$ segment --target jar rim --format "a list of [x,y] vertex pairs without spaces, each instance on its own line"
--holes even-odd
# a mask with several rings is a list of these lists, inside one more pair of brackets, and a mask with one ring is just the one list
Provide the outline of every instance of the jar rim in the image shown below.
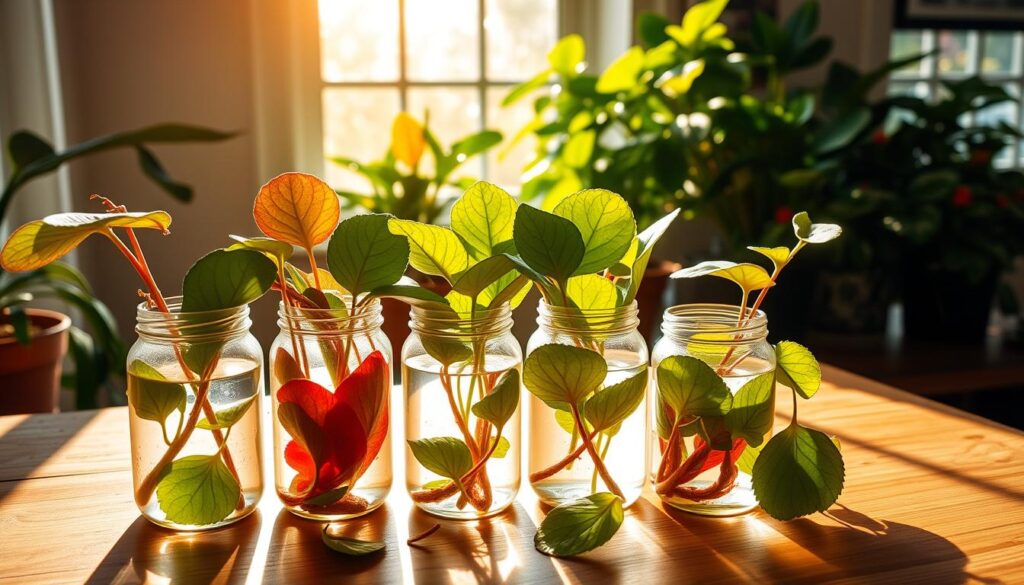
[[359,307],[359,313],[352,314],[349,307],[341,308],[313,308],[286,306],[283,301],[278,301],[278,325],[281,329],[300,334],[338,334],[338,330],[344,328],[347,333],[360,333],[380,327],[383,323],[383,308],[379,299],[373,298]]
[[717,334],[735,334],[747,339],[751,337],[763,337],[767,335],[767,317],[764,311],[759,309],[753,316],[747,315],[741,323],[739,305],[707,303],[694,303],[677,305],[667,308],[663,314],[662,331],[667,335],[685,337],[697,334],[705,334],[712,331]]
[[247,333],[252,321],[249,318],[250,310],[248,304],[218,310],[184,312],[180,311],[183,296],[173,296],[164,298],[170,314],[151,307],[148,301],[141,302],[137,307],[136,331],[139,336],[148,340],[175,343],[203,343],[227,340],[235,336]]
[[542,298],[539,302],[537,322],[539,326],[571,335],[582,334],[590,336],[598,335],[604,337],[626,333],[637,329],[639,325],[639,310],[636,299],[628,305],[597,309],[552,305]]
[[159,309],[151,307],[149,301],[142,301],[137,306],[137,319],[155,322],[180,319],[195,322],[209,323],[228,317],[240,316],[249,312],[249,304],[244,304],[229,308],[201,311],[181,312],[181,307],[183,300],[183,295],[165,297],[165,302],[171,314],[165,313]]
[[513,324],[511,306],[507,302],[499,306],[475,311],[471,316],[451,310],[412,305],[409,324],[411,330],[417,334],[435,337],[457,338],[464,339],[474,337],[482,337],[509,332]]

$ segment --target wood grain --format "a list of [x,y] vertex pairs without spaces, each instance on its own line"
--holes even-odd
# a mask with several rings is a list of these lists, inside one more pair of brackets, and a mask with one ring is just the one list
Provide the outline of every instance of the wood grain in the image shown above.
[[[526,486],[513,509],[496,518],[472,522],[442,521],[442,529],[415,548],[404,541],[438,521],[410,507],[400,467],[389,502],[375,513],[345,525],[350,534],[386,539],[386,553],[356,560],[332,553],[320,543],[320,525],[285,513],[268,489],[257,514],[233,526],[204,534],[178,534],[153,526],[140,517],[132,501],[125,409],[0,418],[0,583],[260,583],[394,583],[718,583],[753,582],[1024,583],[1024,434],[833,368],[825,368],[826,384],[813,401],[801,402],[800,421],[840,437],[847,468],[846,490],[830,512],[782,524],[761,513],[715,520],[663,509],[651,493],[629,510],[623,529],[603,548],[573,560],[552,559],[535,552],[531,541],[543,512]],[[788,392],[780,392],[778,424],[785,424],[790,414]]]

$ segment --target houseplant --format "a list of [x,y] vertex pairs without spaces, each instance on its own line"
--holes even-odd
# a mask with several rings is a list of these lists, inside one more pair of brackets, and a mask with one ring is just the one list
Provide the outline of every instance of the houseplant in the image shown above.
[[[425,116],[422,123],[407,112],[400,112],[393,121],[389,148],[380,160],[367,163],[340,156],[329,156],[328,160],[361,176],[370,184],[371,192],[361,193],[340,189],[336,191],[346,208],[389,214],[399,219],[435,224],[454,200],[458,192],[466,189],[476,181],[471,177],[456,177],[457,169],[473,158],[483,154],[502,141],[502,134],[492,130],[484,130],[465,137],[446,147],[440,143],[429,127],[429,115]],[[384,298],[385,332],[392,341],[394,353],[398,354],[409,333],[408,320],[409,308],[397,301]],[[418,272],[413,268],[410,275],[424,286],[442,295],[449,290],[445,281]],[[429,153],[429,165],[423,156]]]
[[146,518],[157,524],[175,529],[204,530],[236,522],[254,511],[262,491],[259,401],[262,390],[262,349],[249,331],[248,304],[269,290],[276,271],[273,262],[253,250],[217,250],[196,261],[183,280],[181,298],[164,296],[145,257],[136,230],[154,229],[167,234],[171,219],[164,211],[132,213],[95,194],[106,208],[106,213],[61,213],[28,223],[15,230],[0,252],[0,262],[7,271],[30,271],[55,262],[92,235],[106,237],[133,267],[145,287],[137,325],[139,338],[128,353],[128,393],[135,503]]
[[[382,505],[391,485],[390,430],[391,345],[381,330],[380,298],[396,298],[445,308],[445,299],[425,290],[402,282],[410,251],[405,239],[388,231],[389,216],[381,214],[358,215],[341,222],[338,198],[326,182],[305,173],[285,173],[268,181],[257,193],[253,217],[266,238],[240,239],[232,248],[258,250],[274,263],[276,275],[274,286],[281,295],[278,324],[281,330],[270,351],[270,389],[273,407],[275,486],[279,498],[291,513],[318,520],[335,520],[363,515]],[[307,273],[290,262],[294,245],[303,249],[310,265]],[[318,267],[313,247],[328,241],[326,270]]]
[[[84,277],[73,267],[64,263],[54,263],[23,274],[15,275],[0,271],[0,309],[5,323],[0,331],[0,374],[5,388],[31,387],[45,389],[33,398],[32,405],[18,406],[21,397],[0,397],[0,411],[51,411],[56,408],[60,381],[60,363],[66,347],[70,347],[76,371],[64,376],[65,385],[75,388],[77,408],[97,407],[100,390],[112,374],[124,374],[124,348],[112,315],[100,301],[94,298]],[[56,152],[46,140],[28,131],[15,132],[7,140],[7,151],[13,169],[0,196],[0,226],[4,223],[9,206],[21,188],[32,180],[57,170],[66,162],[94,153],[117,148],[129,147],[135,149],[142,172],[177,200],[190,201],[192,196],[191,188],[170,177],[148,145],[160,143],[205,142],[225,140],[234,134],[199,127],[176,124],[163,124],[97,137]],[[28,302],[41,298],[53,298],[79,311],[90,327],[88,332],[73,326],[64,333],[54,332],[48,337],[39,337],[32,320],[39,310],[25,307]],[[51,315],[39,318],[52,322],[56,317]],[[21,366],[36,363],[36,368],[28,369]]]
[[[794,207],[815,210],[822,183],[810,179],[807,170],[846,146],[867,127],[870,117],[862,108],[824,112],[816,108],[815,90],[788,88],[787,75],[823,61],[831,49],[831,39],[814,35],[818,17],[817,2],[805,2],[781,28],[762,13],[755,20],[751,42],[742,47],[728,37],[725,25],[717,21],[727,1],[713,0],[693,5],[676,25],[657,15],[645,14],[638,21],[638,35],[643,44],[630,48],[602,72],[589,72],[584,65],[585,47],[579,36],[566,37],[549,53],[550,68],[510,92],[506,104],[525,98],[551,80],[556,90],[535,99],[536,117],[520,132],[538,137],[537,158],[524,175],[523,199],[540,198],[544,209],[550,209],[563,197],[583,187],[605,188],[623,195],[635,213],[641,229],[666,212],[679,207],[687,219],[705,215],[717,224],[730,247],[728,254],[742,256],[749,240],[771,245],[783,237]],[[650,301],[643,304],[659,311]]]
[[1000,275],[1024,249],[1024,175],[1015,170],[996,168],[995,162],[1021,133],[1006,123],[969,127],[964,119],[984,113],[987,108],[1015,100],[1001,87],[975,77],[943,83],[945,90],[935,102],[907,95],[886,99],[888,123],[848,151],[835,171],[836,187],[823,213],[850,226],[854,239],[841,249],[844,254],[839,260],[843,265],[867,267],[895,289],[902,288],[906,336],[917,339],[975,342],[983,337]]

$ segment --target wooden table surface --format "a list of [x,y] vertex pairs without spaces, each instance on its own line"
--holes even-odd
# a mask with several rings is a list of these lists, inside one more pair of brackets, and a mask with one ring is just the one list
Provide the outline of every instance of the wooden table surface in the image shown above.
[[[386,553],[355,559],[331,552],[320,543],[320,525],[283,512],[271,488],[266,491],[258,513],[233,526],[207,533],[178,534],[153,526],[140,517],[132,501],[126,409],[120,408],[53,415],[0,417],[0,582],[33,583],[227,582],[462,583],[676,583],[755,582],[1024,583],[1024,434],[832,368],[825,368],[825,386],[813,401],[802,402],[801,421],[840,437],[847,466],[846,489],[830,512],[783,524],[759,512],[740,517],[712,519],[665,510],[650,493],[629,510],[622,529],[607,546],[572,560],[551,559],[536,552],[531,542],[542,511],[526,486],[513,509],[493,519],[462,523],[449,521],[419,549],[406,546],[405,538],[432,525],[435,519],[411,509],[399,468],[392,496],[383,508],[346,526],[353,534],[386,539]],[[778,425],[788,420],[789,392],[780,392]]]

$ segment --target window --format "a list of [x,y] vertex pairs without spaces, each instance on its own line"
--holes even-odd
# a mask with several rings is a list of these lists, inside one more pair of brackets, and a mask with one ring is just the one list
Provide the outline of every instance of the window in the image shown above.
[[[500,105],[510,87],[532,77],[546,66],[546,55],[559,36],[559,0],[377,0],[319,0],[321,129],[324,156],[342,155],[363,161],[380,160],[389,146],[391,121],[402,109],[421,119],[428,110],[430,128],[444,145],[484,128],[499,130],[508,140],[532,117],[528,99],[508,109]],[[526,142],[499,158],[503,144],[461,168],[462,172],[507,186],[518,185],[520,172],[533,152]],[[361,178],[330,162],[325,166],[326,179],[337,188],[364,189]]]
[[[937,54],[896,72],[890,78],[889,95],[911,95],[924,98],[939,96],[942,81],[960,79],[977,75],[990,82],[1001,84],[1011,96],[1019,99],[1024,88],[1024,33],[1008,31],[926,30],[903,30],[894,32],[890,52],[893,59],[938,49]],[[1007,102],[995,105],[980,112],[966,123],[977,125],[991,125],[1002,121],[1019,128],[1024,128],[1021,103]],[[1024,145],[1016,144],[1003,151],[995,162],[1000,166],[1021,166],[1024,161]]]

